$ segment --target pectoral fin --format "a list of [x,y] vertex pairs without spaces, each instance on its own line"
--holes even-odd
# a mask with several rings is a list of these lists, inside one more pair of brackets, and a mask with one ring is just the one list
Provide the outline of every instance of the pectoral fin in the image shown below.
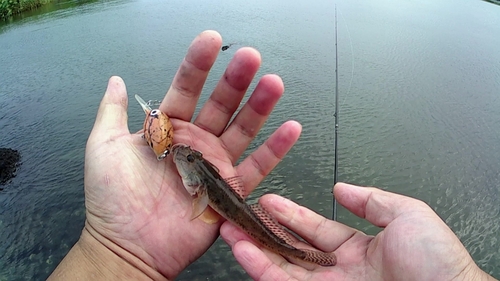
[[192,206],[192,211],[191,220],[193,220],[200,216],[205,210],[208,206],[209,199],[207,193],[200,190],[197,194],[197,196],[193,199]]
[[191,220],[198,218],[204,222],[208,224],[214,224],[218,222],[221,217],[218,213],[208,206],[208,200],[209,202],[208,195],[204,192],[198,192],[192,203],[192,213]]
[[214,224],[218,222],[221,217],[217,212],[210,207],[207,207],[203,213],[199,216],[199,219],[208,224]]

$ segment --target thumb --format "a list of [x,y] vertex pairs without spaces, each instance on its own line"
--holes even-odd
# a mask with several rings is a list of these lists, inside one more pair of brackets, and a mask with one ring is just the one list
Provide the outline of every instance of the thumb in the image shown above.
[[88,141],[92,140],[97,141],[96,137],[98,136],[101,140],[106,140],[113,139],[118,136],[129,133],[127,122],[128,117],[127,114],[128,100],[125,83],[119,76],[114,76],[109,79],[108,86],[99,107],[95,123]]
[[363,187],[342,183],[337,183],[334,187],[334,191],[335,197],[340,204],[359,217],[364,218],[373,224],[379,227],[385,227],[397,217],[406,212],[413,212],[417,210],[423,210],[429,207],[422,201],[412,198],[381,190],[377,188],[369,187]]

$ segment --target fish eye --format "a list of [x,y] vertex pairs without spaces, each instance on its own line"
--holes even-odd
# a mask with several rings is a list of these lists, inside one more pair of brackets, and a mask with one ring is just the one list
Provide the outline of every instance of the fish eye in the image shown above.
[[192,161],[193,163],[195,159],[192,154],[188,154],[187,157],[187,161],[192,163]]
[[160,112],[158,109],[155,109],[151,111],[150,114],[152,116],[158,116]]

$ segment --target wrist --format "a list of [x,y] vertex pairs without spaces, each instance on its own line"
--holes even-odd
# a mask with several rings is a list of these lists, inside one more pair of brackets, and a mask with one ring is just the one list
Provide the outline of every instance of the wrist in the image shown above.
[[157,271],[150,267],[134,255],[125,250],[103,237],[95,237],[99,235],[88,229],[86,222],[86,227],[83,229],[81,237],[51,275],[48,280],[147,280],[169,280]]

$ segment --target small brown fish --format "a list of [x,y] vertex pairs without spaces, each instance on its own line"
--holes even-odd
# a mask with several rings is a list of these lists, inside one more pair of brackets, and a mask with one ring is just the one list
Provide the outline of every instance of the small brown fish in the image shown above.
[[148,104],[139,96],[135,95],[136,100],[137,100],[143,109],[146,114],[146,116],[143,127],[145,140],[152,149],[156,155],[158,160],[161,160],[167,156],[170,152],[172,146],[173,138],[173,127],[169,118],[166,114],[157,109],[152,110]]
[[291,234],[287,231],[271,217],[269,213],[258,204],[249,205],[245,202],[243,186],[239,177],[224,179],[220,176],[217,168],[203,157],[201,152],[194,150],[185,144],[177,144],[172,147],[173,160],[181,177],[186,190],[193,196],[193,210],[191,219],[195,219],[203,213],[208,205],[223,217],[241,229],[264,247],[293,261],[303,261],[324,266],[332,266],[336,264],[336,257],[334,253],[327,253],[315,250],[299,249],[293,246],[295,242]]

